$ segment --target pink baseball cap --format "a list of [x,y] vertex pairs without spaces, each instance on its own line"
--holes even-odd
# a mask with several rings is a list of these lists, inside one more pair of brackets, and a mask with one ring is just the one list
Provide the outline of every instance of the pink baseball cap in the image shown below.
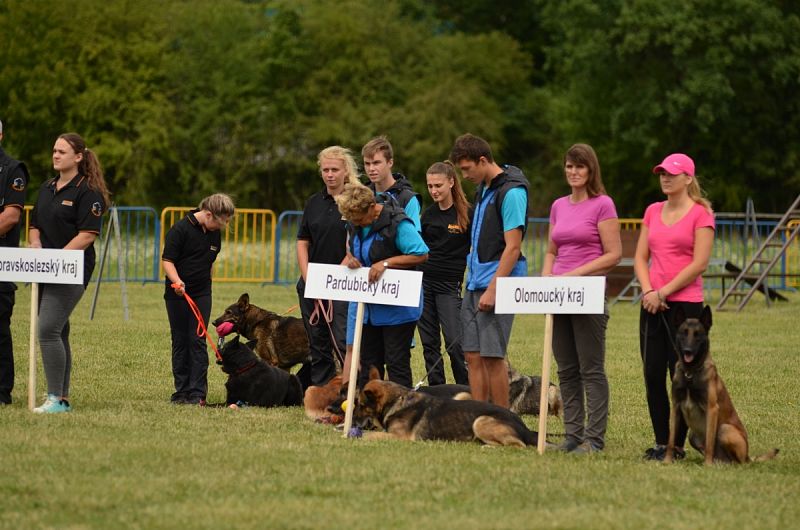
[[695,177],[695,166],[693,160],[687,155],[680,153],[674,153],[669,155],[658,165],[653,168],[653,173],[659,173],[663,171],[672,175],[676,175],[684,173]]

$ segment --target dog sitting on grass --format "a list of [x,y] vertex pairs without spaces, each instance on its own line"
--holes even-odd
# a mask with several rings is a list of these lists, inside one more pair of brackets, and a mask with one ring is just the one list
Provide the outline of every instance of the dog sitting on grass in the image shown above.
[[710,354],[709,332],[712,325],[712,314],[709,306],[704,306],[700,318],[688,318],[680,306],[675,312],[674,322],[677,327],[676,338],[678,357],[672,384],[672,403],[669,440],[664,462],[671,463],[674,456],[676,435],[681,414],[689,429],[689,443],[702,454],[706,465],[716,462],[733,463],[743,463],[773,459],[778,453],[777,447],[751,461],[749,452],[747,432],[736,411],[726,387]]
[[238,336],[224,344],[220,351],[222,359],[222,369],[228,376],[225,386],[227,391],[226,404],[229,405],[241,402],[251,406],[271,407],[278,406],[294,406],[303,404],[303,392],[301,384],[297,376],[270,365],[256,355],[248,344],[241,343]]

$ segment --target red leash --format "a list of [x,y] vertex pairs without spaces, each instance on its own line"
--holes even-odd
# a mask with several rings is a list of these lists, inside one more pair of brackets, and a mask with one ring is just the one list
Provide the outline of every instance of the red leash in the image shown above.
[[[205,325],[203,321],[203,318],[198,307],[191,297],[184,291],[183,295],[187,302],[191,310],[198,322],[197,331],[197,336],[201,337],[205,336],[208,342],[211,346],[215,354],[216,358],[219,362],[222,362],[222,357],[213,341],[209,336]],[[181,287],[181,285],[172,283],[171,287],[174,289]]]

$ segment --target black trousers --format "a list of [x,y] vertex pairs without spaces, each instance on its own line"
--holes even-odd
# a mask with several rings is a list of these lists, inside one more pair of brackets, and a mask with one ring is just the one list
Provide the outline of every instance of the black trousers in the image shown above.
[[[640,313],[640,351],[642,358],[648,407],[656,444],[667,445],[669,438],[670,394],[667,390],[667,384],[671,385],[678,357],[675,336],[676,327],[673,322],[675,310],[681,306],[688,318],[698,318],[702,312],[703,302],[669,302],[669,309],[652,315],[642,309]],[[684,445],[688,429],[681,416],[675,443],[679,448]]]
[[0,403],[11,403],[11,395],[14,385],[14,368],[13,347],[10,323],[15,302],[15,292],[12,290],[2,290],[0,293]]
[[383,379],[386,372],[389,380],[409,388],[413,387],[410,357],[411,343],[416,323],[413,321],[408,323],[384,326],[363,325],[362,332],[360,364],[358,383],[361,389],[368,380],[370,367],[375,366]]
[[336,369],[334,341],[331,337],[332,332],[342,361],[346,350],[346,334],[348,302],[342,301],[321,301],[326,308],[333,304],[333,317],[329,327],[322,315],[320,315],[316,325],[311,325],[309,320],[314,311],[316,300],[303,297],[305,283],[301,277],[297,284],[298,299],[305,328],[309,339],[310,353],[311,359],[310,363],[304,363],[298,374],[304,389],[311,385],[324,385],[336,375]]
[[[173,400],[181,398],[200,398],[205,399],[207,394],[207,375],[209,362],[205,337],[198,337],[197,332],[198,322],[185,299],[167,299],[165,302],[170,326],[172,342],[172,369],[174,380],[175,392],[172,396]],[[213,297],[209,295],[192,297],[197,305],[204,320],[204,325],[208,325]]]
[[461,282],[423,280],[423,294],[424,300],[423,311],[417,325],[422,345],[429,385],[437,385],[446,383],[444,367],[441,351],[441,335],[444,335],[445,346],[449,357],[455,383],[469,385],[467,369],[461,344]]

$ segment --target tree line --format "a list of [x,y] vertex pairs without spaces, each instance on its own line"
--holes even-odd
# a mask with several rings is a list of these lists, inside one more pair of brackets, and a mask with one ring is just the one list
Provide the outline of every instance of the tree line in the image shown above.
[[573,142],[591,143],[600,157],[604,181],[622,216],[640,217],[646,204],[662,197],[650,169],[670,152],[683,151],[695,158],[701,180],[717,211],[742,211],[749,196],[761,212],[782,212],[800,190],[800,3],[776,0],[510,0],[502,3],[488,0],[139,0],[5,0],[0,5],[0,119],[4,124],[4,150],[29,163],[33,189],[52,173],[50,150],[58,133],[78,131],[101,158],[116,203],[126,205],[186,205],[216,190],[232,193],[240,206],[285,210],[301,208],[306,197],[321,187],[314,158],[323,147],[340,143],[356,152],[373,136],[385,133],[395,146],[395,165],[423,192],[425,169],[446,157],[455,137],[469,131],[490,140],[498,160],[522,167],[531,181],[531,214],[546,216],[552,199],[568,191],[561,168],[563,154]]

